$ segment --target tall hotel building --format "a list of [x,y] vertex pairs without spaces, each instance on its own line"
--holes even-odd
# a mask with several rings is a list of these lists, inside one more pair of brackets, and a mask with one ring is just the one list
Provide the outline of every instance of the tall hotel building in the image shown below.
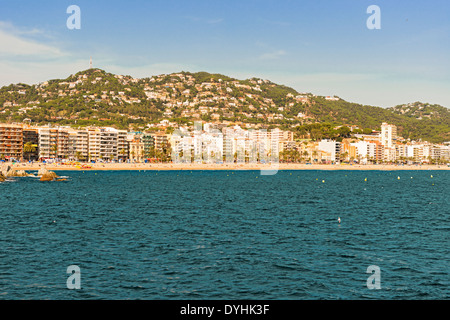
[[[117,160],[120,154],[118,153],[123,149],[129,150],[126,144],[126,135],[124,135],[124,131],[117,130],[112,128],[88,128],[89,136],[89,159],[94,160]],[[120,139],[120,145],[119,142],[119,137]]]
[[24,126],[23,133],[23,145],[30,143],[34,147],[34,151],[28,152],[24,152],[24,158],[27,160],[31,160],[35,161],[39,159],[39,133],[37,128],[25,127]]
[[41,159],[58,158],[63,159],[68,158],[69,154],[69,134],[66,130],[62,128],[46,127],[40,127],[39,130],[39,158]]
[[0,124],[0,157],[7,159],[12,159],[21,160],[23,155],[23,127],[16,125],[4,124]]
[[82,130],[68,129],[69,139],[69,157],[75,160],[88,160],[89,154],[89,134],[87,130]]
[[390,125],[386,123],[382,123],[381,128],[381,143],[387,148],[395,148],[395,146],[397,138],[397,127],[394,125]]

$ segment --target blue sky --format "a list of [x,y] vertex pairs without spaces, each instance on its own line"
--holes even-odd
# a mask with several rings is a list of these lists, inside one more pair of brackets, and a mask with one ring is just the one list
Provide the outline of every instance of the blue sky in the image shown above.
[[[386,107],[409,102],[420,101],[439,104],[450,107],[450,0],[419,1],[409,0],[296,0],[184,1],[175,0],[153,1],[78,1],[12,1],[0,0],[0,85],[21,82],[32,84],[55,78],[63,78],[89,67],[89,57],[93,56],[94,66],[110,72],[141,77],[181,71],[207,71],[244,79],[254,76],[290,86],[301,92],[310,92],[321,95],[337,95],[349,101]],[[66,27],[67,7],[74,4],[81,8],[81,30],[70,30]],[[370,15],[366,11],[369,5],[378,5],[381,10],[381,30],[369,30],[365,24]]]

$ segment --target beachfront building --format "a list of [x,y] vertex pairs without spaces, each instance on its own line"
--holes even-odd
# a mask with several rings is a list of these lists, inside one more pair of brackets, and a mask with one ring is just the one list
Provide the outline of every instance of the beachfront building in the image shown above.
[[125,130],[116,130],[117,132],[117,156],[118,160],[122,162],[127,160],[129,157],[129,143],[127,138],[128,132]]
[[83,160],[88,160],[89,156],[89,132],[86,130],[68,129],[69,138],[68,149],[69,159],[78,161]]
[[382,145],[386,148],[395,148],[395,146],[397,138],[397,128],[395,125],[391,125],[386,123],[382,123],[380,136]]
[[237,125],[233,127],[226,127],[222,129],[223,137],[223,153],[225,156],[225,163],[232,163],[236,161],[238,163],[243,163],[245,160],[245,155],[250,151],[245,147],[249,145],[249,131],[243,129]]
[[0,158],[7,160],[21,160],[23,156],[23,129],[20,125],[4,124],[0,124]]
[[343,156],[342,160],[347,161],[352,161],[356,159],[357,157],[357,148],[356,146],[351,144],[351,140],[349,139],[343,139],[342,143],[341,144],[341,153],[344,157]]
[[88,128],[89,136],[89,158],[96,161],[101,160],[107,161],[112,160],[118,160],[118,133],[116,129],[110,128]]
[[142,137],[142,141],[144,144],[144,153],[146,156],[147,157],[153,157],[155,156],[154,152],[155,146],[155,140],[153,136],[149,134],[145,133],[144,133]]
[[69,153],[69,135],[67,129],[56,127],[46,126],[48,127],[41,127],[38,129],[39,135],[39,159],[64,159],[68,157]]
[[130,160],[133,162],[142,162],[145,156],[145,151],[144,147],[145,145],[142,138],[144,134],[135,134],[131,135],[131,140],[129,140],[129,152]]
[[367,152],[368,160],[373,163],[379,163],[383,162],[384,158],[384,147],[382,143],[378,141],[372,141],[368,143],[367,148],[368,146]]
[[[206,163],[215,163],[223,161],[223,135],[221,131],[206,126],[203,134],[199,137],[194,137],[194,158],[198,153],[201,157]],[[195,146],[200,147],[196,150]]]
[[396,153],[396,159],[402,161],[406,159],[408,154],[408,146],[405,144],[397,143],[395,147]]
[[293,140],[293,136],[283,131],[276,129],[271,131],[263,130],[245,130],[238,126],[226,127],[222,130],[224,135],[223,140],[223,152],[226,162],[234,162],[241,163],[245,162],[254,163],[258,161],[267,163],[270,162],[276,162],[279,158],[279,153],[284,147],[284,141]]
[[440,146],[440,159],[444,161],[450,161],[450,142],[449,142],[445,144]]
[[194,161],[194,133],[190,132],[187,128],[182,127],[174,132],[171,136],[170,141],[171,146],[172,150],[172,161],[176,163],[190,163]]
[[155,150],[160,151],[158,152],[163,152],[168,150],[170,146],[170,141],[169,143],[170,137],[171,136],[161,132],[156,133],[152,134],[152,136],[154,140],[154,146]]
[[366,164],[370,162],[373,163],[379,163],[383,161],[384,157],[384,147],[378,139],[373,141],[361,141],[350,143],[350,147],[351,146],[355,147],[356,151],[355,157],[358,162],[362,164]]
[[[36,161],[39,159],[39,132],[37,128],[24,128],[23,131],[23,141],[24,149],[23,151],[24,155],[25,160]],[[29,151],[25,150],[25,145],[28,145],[26,144],[30,144],[32,148]]]
[[39,159],[43,160],[57,157],[57,129],[52,129],[49,127],[42,127],[38,129],[39,135]]
[[396,157],[397,153],[396,149],[397,135],[397,128],[395,125],[391,125],[386,123],[382,123],[381,127],[380,138],[381,143],[383,147],[383,154],[382,161],[388,162],[392,162],[396,161]]
[[58,145],[57,154],[57,158],[62,159],[67,159],[69,155],[69,135],[67,129],[62,128],[58,130],[57,141],[57,147]]
[[327,139],[324,139],[319,142],[318,146],[318,150],[327,152],[331,154],[331,158],[330,156],[332,162],[338,162],[340,158],[341,146],[340,142],[335,141]]

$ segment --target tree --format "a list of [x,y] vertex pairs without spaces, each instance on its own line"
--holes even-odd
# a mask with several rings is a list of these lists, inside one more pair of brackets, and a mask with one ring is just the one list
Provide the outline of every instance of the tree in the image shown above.
[[126,151],[125,150],[125,149],[122,148],[119,152],[120,155],[125,158]]
[[28,159],[30,162],[31,158],[31,153],[35,152],[36,150],[35,144],[34,146],[32,143],[33,142],[27,142],[26,144],[25,142],[23,149],[24,153],[28,153]]
[[54,153],[55,159],[57,156],[58,148],[59,147],[55,144],[51,146],[51,152]]
[[309,153],[307,153],[309,152],[305,150],[303,153],[303,155],[305,158],[306,159],[307,158]]

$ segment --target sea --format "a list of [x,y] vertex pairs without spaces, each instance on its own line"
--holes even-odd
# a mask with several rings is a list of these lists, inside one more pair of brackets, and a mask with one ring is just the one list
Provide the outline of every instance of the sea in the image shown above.
[[57,171],[67,181],[43,182],[34,177],[12,178],[0,185],[0,299],[7,300],[117,300],[224,300],[247,299],[280,300],[438,300],[450,298],[450,257],[449,253],[450,209],[450,171],[398,171],[320,170],[279,171],[273,175],[261,175],[260,171],[235,170],[183,171],[87,171]]

